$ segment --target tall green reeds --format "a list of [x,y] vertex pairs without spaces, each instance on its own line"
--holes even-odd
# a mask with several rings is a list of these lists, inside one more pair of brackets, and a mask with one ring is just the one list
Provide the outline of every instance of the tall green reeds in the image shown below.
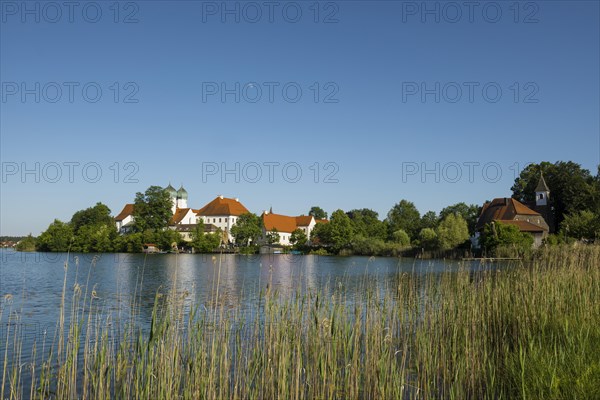
[[[220,297],[218,275],[209,308],[185,305],[188,294],[167,288],[156,295],[149,330],[131,323],[123,330],[114,331],[116,317],[101,308],[94,289],[88,290],[89,282],[69,288],[64,282],[61,314],[53,342],[36,342],[30,362],[24,366],[17,331],[6,337],[2,363],[2,398],[103,399],[107,398],[262,399],[270,398],[301,399],[529,399],[600,399],[600,260],[600,247],[594,246],[546,248],[527,262],[494,269],[482,268],[478,271],[461,270],[436,274],[399,274],[382,288],[367,277],[359,289],[346,289],[343,284],[333,288],[282,295],[269,282],[260,294],[260,303],[250,315],[226,307]],[[67,295],[71,297],[70,310],[65,307]]]

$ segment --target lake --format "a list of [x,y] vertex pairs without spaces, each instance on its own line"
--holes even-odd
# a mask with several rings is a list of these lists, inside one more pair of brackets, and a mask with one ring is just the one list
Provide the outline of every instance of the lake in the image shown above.
[[33,339],[54,332],[60,311],[63,285],[66,281],[66,310],[70,309],[70,297],[76,284],[90,296],[94,290],[94,303],[103,314],[111,314],[114,320],[125,322],[130,318],[130,306],[134,299],[140,307],[134,321],[143,327],[150,323],[156,294],[169,292],[174,286],[186,303],[209,309],[213,306],[218,281],[219,304],[240,314],[256,312],[261,291],[269,287],[285,297],[314,291],[344,290],[351,302],[365,280],[381,290],[394,283],[395,277],[402,273],[421,275],[456,270],[461,265],[471,270],[482,269],[480,262],[462,262],[443,260],[421,260],[401,258],[357,257],[342,257],[307,255],[268,254],[264,255],[200,254],[77,254],[55,253],[22,253],[2,248],[0,274],[0,351],[4,346],[7,328],[18,323],[24,336],[24,355]]
[[[364,291],[367,287],[377,293],[392,293],[398,289],[399,277],[423,278],[463,269],[470,271],[502,267],[473,261],[427,260],[401,258],[308,256],[277,254],[256,255],[182,254],[78,254],[56,253],[23,253],[2,249],[0,253],[0,354],[6,354],[10,365],[27,365],[34,357],[38,364],[56,344],[55,340],[63,296],[65,292],[65,326],[64,337],[71,337],[68,331],[70,313],[75,312],[81,321],[91,312],[93,323],[104,327],[109,326],[109,339],[119,341],[124,331],[133,324],[145,332],[149,331],[156,300],[163,301],[167,296],[158,296],[176,292],[175,298],[189,311],[193,307],[209,312],[217,309],[226,310],[224,317],[234,315],[237,322],[262,320],[264,293],[267,289],[282,299],[314,293],[334,295],[350,306],[365,301]],[[73,308],[73,292],[81,291],[82,296]],[[29,378],[25,374],[25,388]]]

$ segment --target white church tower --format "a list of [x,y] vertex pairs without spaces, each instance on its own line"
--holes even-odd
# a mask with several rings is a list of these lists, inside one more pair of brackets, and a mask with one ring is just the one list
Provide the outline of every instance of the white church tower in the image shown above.
[[165,189],[168,193],[171,199],[172,205],[171,209],[173,214],[174,214],[177,208],[177,196],[178,192],[169,182],[169,184]]
[[177,203],[177,208],[183,209],[184,208],[188,208],[188,192],[184,189],[182,184],[180,188],[177,192],[177,199],[176,197]]
[[536,194],[536,206],[547,206],[550,193],[550,191],[543,177],[542,173],[540,173],[540,179],[537,185],[535,190]]
[[171,199],[172,205],[171,210],[174,215],[177,209],[181,209],[188,208],[188,193],[181,184],[180,190],[176,190],[169,182],[169,185],[164,189],[168,192]]

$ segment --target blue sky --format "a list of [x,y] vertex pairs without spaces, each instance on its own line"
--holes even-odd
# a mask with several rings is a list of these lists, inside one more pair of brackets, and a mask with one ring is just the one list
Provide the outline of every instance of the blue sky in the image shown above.
[[508,196],[516,173],[529,162],[572,160],[595,172],[600,158],[599,3],[595,1],[477,2],[470,11],[463,2],[347,1],[214,2],[188,1],[82,2],[70,9],[62,3],[1,1],[0,37],[0,137],[2,169],[0,200],[0,235],[40,234],[55,217],[67,221],[75,211],[103,201],[115,214],[140,191],[151,185],[185,185],[191,206],[197,209],[220,194],[238,198],[254,213],[270,207],[277,213],[302,214],[317,204],[330,213],[336,209],[372,208],[382,217],[400,199],[412,200],[422,213],[462,201],[476,204],[495,197]]

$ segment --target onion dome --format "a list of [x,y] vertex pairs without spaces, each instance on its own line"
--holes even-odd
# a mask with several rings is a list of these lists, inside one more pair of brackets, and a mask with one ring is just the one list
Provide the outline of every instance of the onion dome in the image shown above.
[[168,192],[171,197],[177,197],[178,192],[177,191],[170,183],[164,190]]
[[177,197],[183,199],[187,200],[188,198],[188,192],[181,186],[179,190],[177,192]]

